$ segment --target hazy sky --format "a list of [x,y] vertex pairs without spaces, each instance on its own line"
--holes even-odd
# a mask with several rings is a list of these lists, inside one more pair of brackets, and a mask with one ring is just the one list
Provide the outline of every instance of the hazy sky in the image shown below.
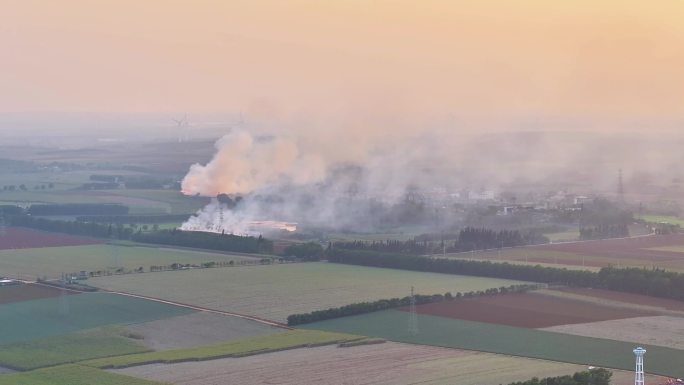
[[197,112],[242,110],[253,116],[270,117],[358,115],[361,119],[370,116],[397,116],[404,120],[418,120],[442,116],[458,119],[504,120],[514,117],[531,117],[586,120],[596,122],[684,121],[684,0],[633,1],[479,0],[337,0],[210,1],[134,0],[2,0],[0,7],[0,112],[59,111],[94,112]]

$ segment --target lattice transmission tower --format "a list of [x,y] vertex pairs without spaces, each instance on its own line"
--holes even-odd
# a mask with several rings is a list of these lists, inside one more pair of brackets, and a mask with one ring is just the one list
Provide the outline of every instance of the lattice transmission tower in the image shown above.
[[418,320],[417,316],[415,296],[414,292],[414,288],[412,285],[411,289],[410,302],[409,310],[408,331],[409,334],[414,336],[418,334],[419,331],[418,326]]

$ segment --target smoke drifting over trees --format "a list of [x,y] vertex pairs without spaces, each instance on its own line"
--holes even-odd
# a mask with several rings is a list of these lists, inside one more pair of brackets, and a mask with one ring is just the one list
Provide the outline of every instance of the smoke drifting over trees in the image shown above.
[[[426,210],[420,194],[440,190],[444,196],[453,191],[484,189],[528,191],[555,191],[568,188],[610,194],[615,191],[617,168],[625,169],[627,193],[646,193],[648,186],[630,185],[630,178],[641,179],[646,175],[655,183],[668,183],[678,173],[673,166],[683,159],[675,149],[682,144],[682,137],[676,134],[665,134],[648,138],[641,134],[594,134],[583,132],[546,132],[536,131],[477,134],[442,122],[422,126],[397,123],[389,129],[390,121],[369,120],[367,124],[334,125],[330,127],[315,125],[311,128],[243,129],[234,130],[216,142],[216,154],[206,165],[194,164],[182,182],[182,192],[191,195],[216,196],[220,194],[245,197],[233,210],[215,200],[186,224],[185,228],[204,229],[217,225],[227,232],[246,233],[250,221],[271,219],[323,225],[327,227],[372,227],[389,222],[401,222],[401,216],[433,223],[439,219],[432,208]],[[387,210],[397,204],[402,204],[401,210]],[[412,200],[411,191],[418,191],[418,199]]]

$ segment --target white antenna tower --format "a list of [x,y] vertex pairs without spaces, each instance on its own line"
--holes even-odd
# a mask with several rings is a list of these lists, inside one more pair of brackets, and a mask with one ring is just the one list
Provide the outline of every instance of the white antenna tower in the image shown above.
[[59,311],[60,315],[67,315],[69,312],[69,304],[66,291],[67,278],[66,274],[62,273],[62,282],[60,294],[59,299]]
[[637,347],[633,351],[636,357],[635,385],[645,385],[643,357],[646,352],[646,350],[641,347]]
[[178,130],[178,142],[180,143],[188,139],[187,130],[187,129],[189,125],[187,115],[186,113],[183,118],[179,119],[172,118],[172,121],[175,122]]
[[409,334],[413,336],[417,335],[419,331],[418,328],[418,321],[416,309],[416,304],[414,291],[414,287],[411,285],[411,291],[409,311],[409,315],[408,330]]

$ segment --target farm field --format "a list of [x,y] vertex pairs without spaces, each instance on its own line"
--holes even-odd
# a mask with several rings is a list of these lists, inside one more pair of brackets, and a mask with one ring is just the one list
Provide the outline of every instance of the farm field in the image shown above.
[[143,338],[139,341],[153,350],[163,350],[196,347],[203,345],[207,345],[264,335],[268,335],[283,332],[284,329],[261,324],[257,322],[240,318],[203,312],[198,312],[184,315],[142,323],[126,325],[124,329]]
[[535,377],[558,376],[585,370],[583,366],[485,353],[388,342],[380,345],[369,345],[344,348],[329,346],[284,351],[237,358],[227,358],[207,361],[135,366],[111,372],[180,385],[265,384],[394,384],[424,384],[495,385]]
[[677,225],[684,227],[684,219],[679,217],[671,216],[646,215],[644,215],[640,218],[648,222],[665,223]]
[[316,262],[291,264],[196,270],[101,277],[90,279],[89,284],[109,290],[132,293],[215,309],[251,315],[282,322],[290,314],[307,312],[345,305],[350,303],[406,296],[413,285],[419,294],[432,294],[450,292],[465,292],[522,283],[517,281],[397,270]]
[[[643,311],[603,306],[598,304],[565,298],[560,298],[534,293],[512,294],[463,299],[420,305],[416,307],[417,313],[450,318],[491,323],[528,328],[541,328],[559,325],[582,323],[618,319],[656,314]],[[401,308],[402,311],[408,311],[408,308]]]
[[31,229],[15,227],[9,227],[4,229],[4,233],[0,233],[0,250],[15,249],[38,248],[62,246],[94,245],[103,243],[102,240],[94,238],[84,237],[64,234],[45,232]]
[[[417,315],[419,332],[414,335],[407,331],[408,313],[394,310],[389,310],[347,317],[309,324],[305,326],[312,329],[341,332],[384,338],[391,341],[474,350],[580,364],[628,370],[632,370],[634,362],[633,353],[634,343],[570,335],[552,332],[487,323],[453,319],[421,314]],[[684,351],[660,346],[644,345],[649,355],[649,364],[646,371],[654,374],[681,377],[684,373],[684,369],[680,364],[684,359]]]
[[203,262],[218,261],[228,261],[253,260],[255,258],[236,255],[183,249],[129,246],[104,244],[96,245],[13,250],[0,250],[0,272],[5,275],[13,277],[19,276],[25,279],[33,279],[37,277],[60,278],[62,273],[71,273],[83,270],[87,271],[114,270],[121,267],[131,270],[142,266],[147,271],[151,265],[169,265],[173,263],[190,263],[199,264]]
[[569,325],[561,325],[550,327],[543,329],[549,331],[582,336],[592,337],[631,342],[641,342],[651,345],[664,346],[684,350],[684,318],[668,316],[656,316],[654,317],[639,317],[624,319]]
[[586,268],[597,268],[609,266],[650,268],[654,266],[675,271],[684,271],[684,234],[674,234],[670,235],[646,236],[623,239],[615,239],[551,244],[467,253],[448,254],[447,257],[468,259],[506,261],[521,263],[535,263],[568,266],[578,266]]
[[129,355],[85,361],[81,364],[103,369],[120,368],[155,363],[174,363],[188,361],[199,361],[231,357],[241,357],[251,355],[284,350],[329,345],[335,345],[345,342],[362,340],[366,337],[341,333],[312,330],[291,330],[275,334],[250,338],[229,342],[199,347]]
[[33,284],[22,284],[20,285],[15,285],[0,287],[0,304],[19,302],[36,299],[57,297],[62,294],[70,295],[74,293],[67,291],[64,292],[58,288]]
[[545,294],[560,297],[572,298],[609,305],[661,311],[684,312],[684,302],[671,299],[651,297],[645,295],[621,292],[600,289],[582,288],[565,288],[561,289],[550,289],[541,291]]
[[0,385],[107,385],[164,385],[160,383],[118,374],[111,373],[93,368],[76,365],[64,365],[48,368],[35,370],[27,372],[0,375]]
[[566,231],[551,233],[544,233],[543,235],[547,237],[551,242],[574,241],[578,240],[580,235],[579,230],[575,229]]
[[138,323],[192,313],[192,310],[141,299],[105,293],[86,293],[54,298],[47,298],[4,304],[0,305],[0,344],[6,344],[29,341],[107,325]]
[[43,338],[36,340],[5,345],[0,345],[0,366],[18,370],[28,370],[98,358],[145,352],[150,350],[136,340],[124,337],[114,328],[101,328],[86,331],[51,337]]

